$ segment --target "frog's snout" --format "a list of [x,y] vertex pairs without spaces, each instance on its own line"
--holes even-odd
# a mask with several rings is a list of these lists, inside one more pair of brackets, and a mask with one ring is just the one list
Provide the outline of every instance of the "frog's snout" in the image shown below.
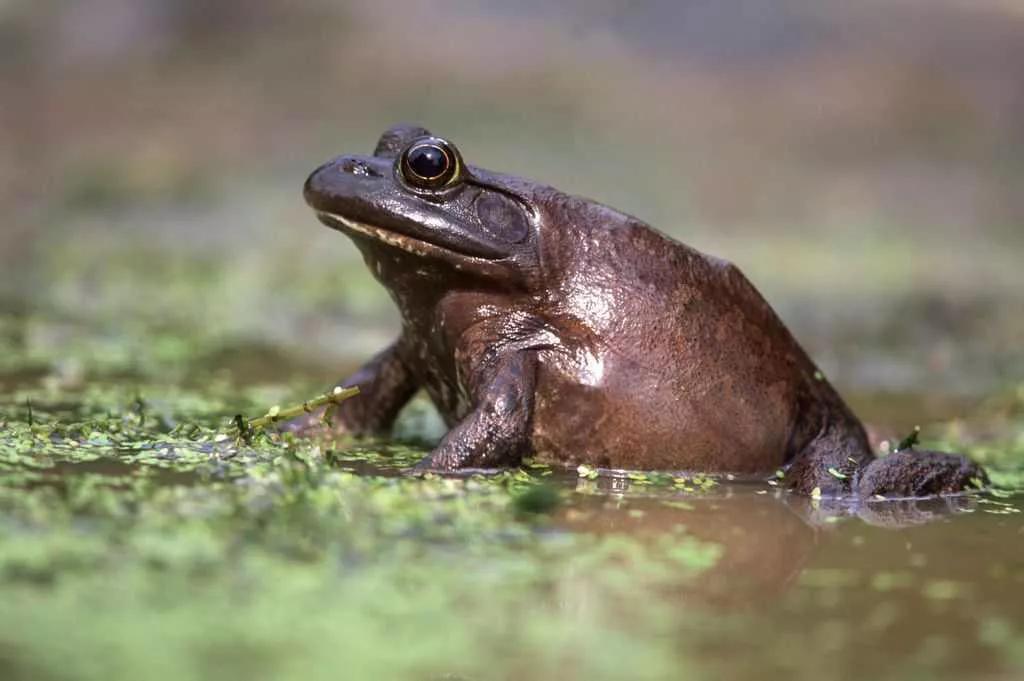
[[303,196],[307,204],[315,208],[315,204],[318,197],[322,196],[324,188],[323,184],[324,176],[332,171],[335,161],[329,161],[322,164],[312,171],[303,184]]
[[369,158],[358,156],[340,156],[319,166],[309,175],[304,184],[303,193],[306,202],[315,207],[318,201],[330,196],[347,195],[354,193],[353,188],[358,185],[365,189],[367,185],[361,183],[367,179],[379,179],[385,177],[384,169],[380,163],[373,163]]

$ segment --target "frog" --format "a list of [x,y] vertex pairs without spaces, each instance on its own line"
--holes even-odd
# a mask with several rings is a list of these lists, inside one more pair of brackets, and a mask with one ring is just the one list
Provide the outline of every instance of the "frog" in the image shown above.
[[417,125],[401,124],[384,131],[371,155],[339,155],[316,168],[304,182],[303,197],[321,223],[351,238],[373,276],[386,288],[402,317],[399,337],[338,385],[358,386],[362,395],[337,406],[328,426],[314,414],[295,425],[297,430],[323,429],[356,437],[387,434],[404,406],[421,390],[431,399],[448,431],[414,470],[452,474],[513,467],[529,460],[572,469],[694,471],[744,478],[771,478],[775,484],[805,495],[859,498],[916,497],[961,493],[988,481],[982,467],[961,455],[912,448],[876,457],[863,425],[766,300],[735,264],[678,242],[632,215],[535,181],[467,164],[453,142]]

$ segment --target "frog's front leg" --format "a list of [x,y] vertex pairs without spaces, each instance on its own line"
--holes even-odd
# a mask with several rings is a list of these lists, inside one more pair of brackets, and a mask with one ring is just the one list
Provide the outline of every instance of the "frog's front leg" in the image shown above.
[[536,354],[528,350],[516,350],[498,358],[476,381],[471,381],[476,387],[473,395],[475,407],[466,417],[451,429],[431,454],[417,465],[418,470],[454,471],[463,468],[493,468],[518,464],[530,447],[530,427],[533,411],[537,361]]
[[[364,435],[387,434],[402,407],[408,402],[420,387],[404,358],[404,341],[400,338],[375,356],[356,372],[338,384],[342,386],[359,386],[359,395],[338,404],[333,412],[330,425],[334,432],[360,436]],[[321,427],[323,414],[322,408],[291,423],[289,428],[299,431],[307,431]]]

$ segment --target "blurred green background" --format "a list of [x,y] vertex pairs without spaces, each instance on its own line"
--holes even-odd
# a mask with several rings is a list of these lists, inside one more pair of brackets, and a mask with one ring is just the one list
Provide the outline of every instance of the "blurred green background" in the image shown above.
[[200,0],[2,0],[0,6],[0,305],[26,318],[29,345],[94,342],[95,357],[131,338],[143,359],[153,329],[174,332],[189,350],[264,358],[263,367],[335,380],[335,373],[385,343],[397,327],[397,317],[346,239],[319,226],[301,201],[300,186],[310,169],[335,154],[371,150],[379,133],[396,121],[418,122],[456,141],[471,164],[528,176],[628,211],[691,245],[738,262],[840,386],[854,393],[984,394],[1009,383],[1024,364],[1024,79],[1024,8],[1011,0],[866,0],[857,3],[808,0],[569,1],[563,3],[432,0],[420,2]]

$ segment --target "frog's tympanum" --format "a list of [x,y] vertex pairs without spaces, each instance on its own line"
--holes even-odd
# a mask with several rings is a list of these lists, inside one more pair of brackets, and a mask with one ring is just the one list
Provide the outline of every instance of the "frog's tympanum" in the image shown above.
[[355,435],[387,432],[400,409],[420,388],[426,391],[450,429],[420,468],[439,471],[512,466],[528,455],[558,465],[765,474],[785,469],[784,482],[800,492],[828,495],[920,496],[959,491],[985,475],[978,466],[961,456],[910,450],[875,459],[863,427],[760,294],[734,265],[676,242],[637,219],[600,204],[528,180],[467,165],[453,144],[418,127],[398,126],[384,133],[371,156],[340,156],[316,169],[304,185],[305,198],[323,223],[350,236],[401,311],[402,331],[398,339],[342,383],[361,387],[361,396],[340,405],[333,427]]

